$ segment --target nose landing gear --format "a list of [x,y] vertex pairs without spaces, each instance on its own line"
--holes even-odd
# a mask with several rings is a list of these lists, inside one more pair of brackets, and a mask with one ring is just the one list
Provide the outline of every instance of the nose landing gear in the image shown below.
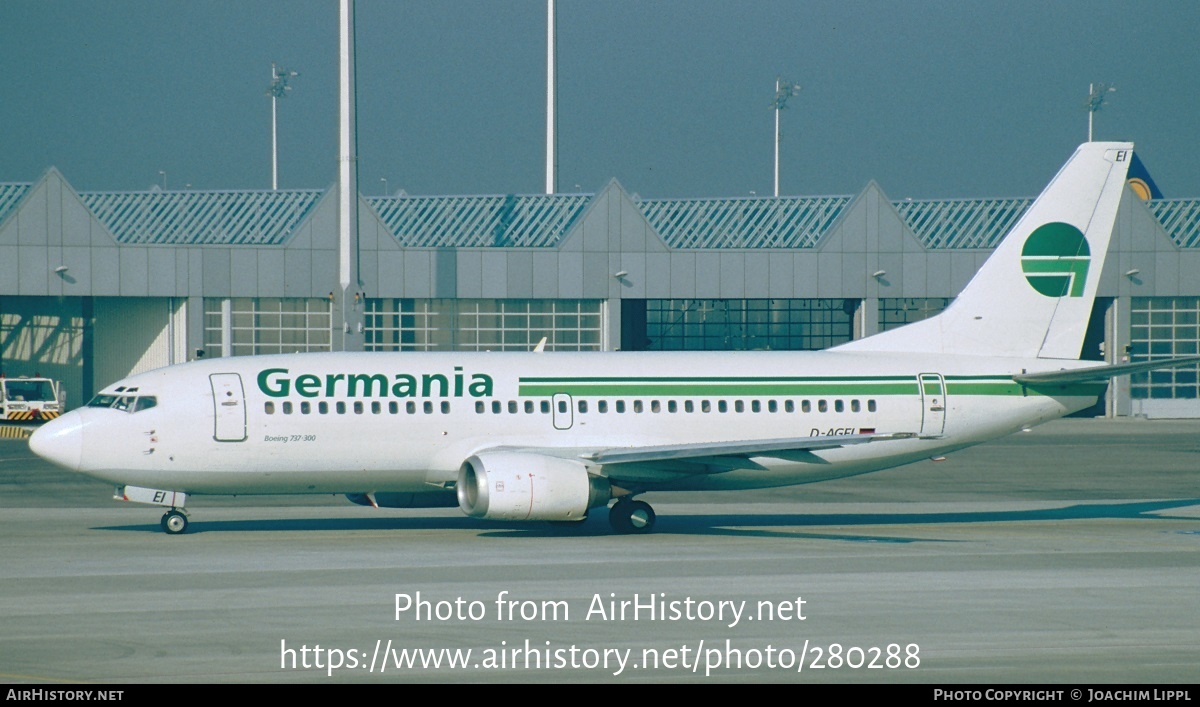
[[189,522],[187,517],[181,509],[173,508],[162,516],[160,523],[162,530],[166,533],[172,535],[182,534],[187,529]]

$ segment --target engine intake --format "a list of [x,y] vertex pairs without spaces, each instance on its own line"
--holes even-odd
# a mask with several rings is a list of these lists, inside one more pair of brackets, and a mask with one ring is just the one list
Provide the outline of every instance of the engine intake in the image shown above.
[[586,466],[580,461],[550,457],[533,453],[496,451],[480,453],[467,459],[460,468],[457,486],[458,505],[467,515],[479,518],[509,520],[584,520],[589,509],[606,504],[611,497],[611,486],[607,479],[589,474]]

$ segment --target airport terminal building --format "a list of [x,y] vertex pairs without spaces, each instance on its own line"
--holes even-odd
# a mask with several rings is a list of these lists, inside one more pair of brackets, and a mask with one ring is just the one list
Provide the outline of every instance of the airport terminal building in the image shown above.
[[[816,350],[922,319],[945,308],[1033,199],[892,200],[873,182],[852,196],[691,199],[642,199],[613,181],[595,194],[468,196],[360,196],[358,200],[358,238],[344,246],[338,235],[337,190],[78,192],[52,167],[37,182],[0,184],[0,372],[7,376],[44,375],[63,381],[73,408],[103,386],[129,374],[196,358],[311,351],[530,350],[545,338],[545,350]],[[1124,190],[1083,358],[1132,361],[1200,353],[1200,199],[1154,199],[1138,184]],[[1092,415],[1200,418],[1200,377],[1197,366],[1118,378]]]

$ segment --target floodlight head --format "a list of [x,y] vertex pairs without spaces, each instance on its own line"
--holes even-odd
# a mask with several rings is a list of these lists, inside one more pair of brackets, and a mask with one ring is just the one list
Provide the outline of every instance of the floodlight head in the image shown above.
[[1095,112],[1101,109],[1105,101],[1106,95],[1108,93],[1116,92],[1116,88],[1107,84],[1092,84],[1088,100],[1086,104],[1086,109],[1090,112]]

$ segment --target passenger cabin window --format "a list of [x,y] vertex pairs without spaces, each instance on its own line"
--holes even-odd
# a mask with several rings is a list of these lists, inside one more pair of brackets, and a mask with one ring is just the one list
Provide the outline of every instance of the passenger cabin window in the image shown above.
[[608,413],[608,404],[606,400],[601,400],[597,402],[597,411],[600,413]]
[[264,404],[264,412],[269,415],[275,413],[275,406],[273,402],[269,401]]

